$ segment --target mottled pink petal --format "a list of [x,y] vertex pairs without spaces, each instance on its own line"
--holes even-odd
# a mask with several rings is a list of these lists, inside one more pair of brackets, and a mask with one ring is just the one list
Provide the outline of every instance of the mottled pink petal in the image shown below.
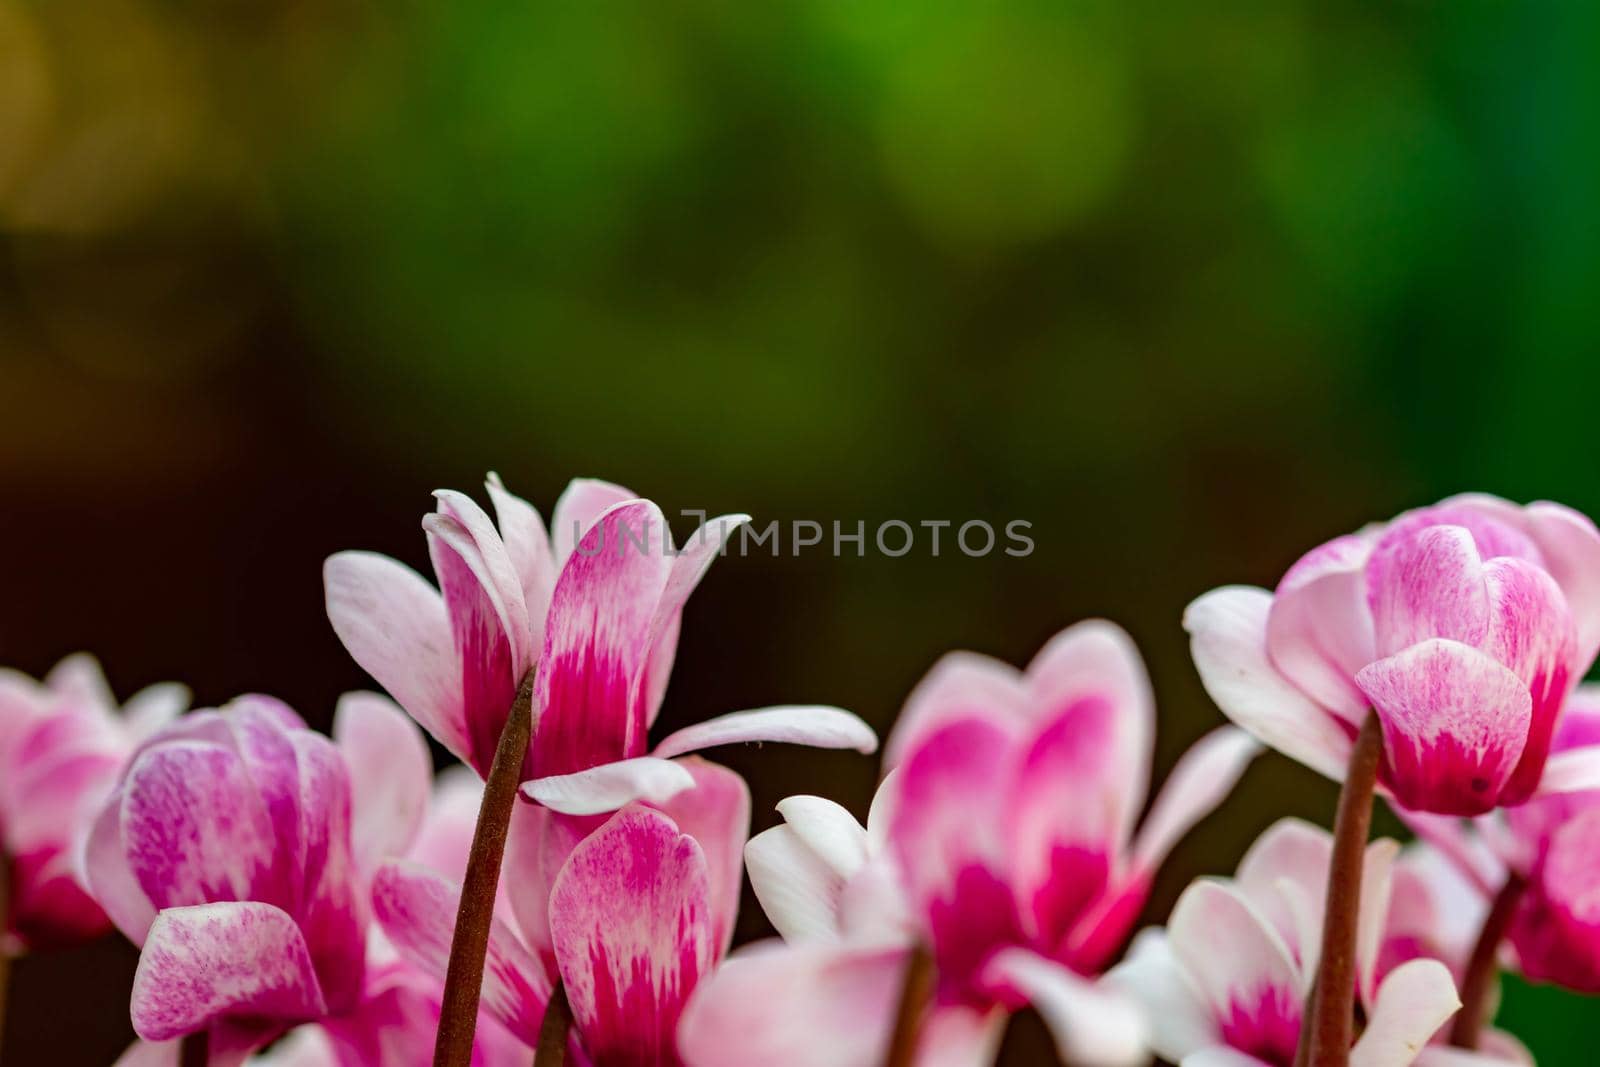
[[365,886],[359,888],[350,853],[351,795],[347,768],[334,744],[321,735],[305,730],[290,732],[299,776],[300,839],[304,850],[300,858],[296,916],[305,935],[330,1011],[337,1013],[348,1010],[358,997],[363,973],[368,915]]
[[[293,906],[289,887],[281,883],[277,847],[279,831],[246,773],[244,763],[235,752],[211,743],[182,741],[150,749],[140,757],[127,778],[121,816],[121,835],[132,872],[150,902],[158,909],[222,901],[254,900]],[[299,828],[289,823],[284,830],[291,837]]]
[[1353,740],[1332,714],[1313,702],[1269,664],[1266,648],[1266,624],[1273,597],[1263,589],[1235,586],[1214,590],[1191,603],[1184,614],[1184,627],[1191,637],[1192,657],[1208,694],[1229,719],[1263,743],[1334,780],[1343,780]]
[[[461,885],[423,867],[404,861],[391,861],[380,868],[373,883],[373,906],[376,919],[403,957],[441,981],[446,973]],[[492,921],[482,989],[483,1009],[528,1044],[535,1044],[551,985],[541,962],[526,950],[508,927],[497,918]]]
[[511,634],[525,628],[525,612],[517,617],[503,599],[502,590],[467,528],[448,514],[435,513],[422,521],[446,608],[460,672],[460,700],[469,749],[468,763],[486,777],[519,684],[520,639],[514,642]]
[[1062,1062],[1092,1067],[1122,1067],[1148,1062],[1146,1022],[1136,1002],[1119,991],[1085,979],[1065,967],[1023,949],[1013,948],[998,953],[985,969],[989,981],[1008,985],[1022,993],[1039,1013],[1050,1030]]
[[558,570],[565,565],[577,545],[602,514],[617,504],[639,499],[639,494],[620,486],[597,479],[579,478],[571,481],[558,498],[552,511],[550,534],[555,564]]
[[384,556],[365,552],[342,552],[329,557],[324,568],[327,609],[332,626],[349,653],[417,722],[454,755],[466,761],[472,755],[463,712],[460,666],[454,648],[448,615],[440,594],[414,571]]
[[718,947],[708,900],[710,892],[705,858],[698,844],[660,813],[636,807],[621,811],[575,849],[556,882],[549,905],[555,954],[584,1047],[597,1063],[673,1062],[678,1021],[683,1005],[702,975],[709,973],[717,957]]
[[867,755],[877,750],[877,737],[873,730],[854,713],[827,706],[780,706],[724,714],[675,731],[656,746],[653,756],[668,758],[701,749],[730,744],[757,742],[794,743],[818,748],[851,749]]
[[698,986],[685,1009],[678,1034],[678,1047],[684,1060],[695,1067],[747,1067],[753,1063],[772,1067],[876,1067],[884,1061],[908,951],[903,948],[840,948],[816,945],[792,946],[763,941],[739,951]]
[[652,757],[639,757],[607,763],[570,774],[538,778],[523,784],[522,791],[527,798],[563,814],[572,815],[595,815],[611,812],[635,801],[646,801],[659,804],[695,784],[693,776],[676,761]]
[[1270,1062],[1291,1063],[1299,1035],[1302,1005],[1310,981],[1296,965],[1290,951],[1266,919],[1232,886],[1206,879],[1192,884],[1180,897],[1168,925],[1170,946],[1215,1019],[1226,1044]]
[[531,769],[536,777],[571,774],[600,764],[644,755],[646,726],[644,678],[655,614],[671,571],[673,558],[665,552],[665,521],[655,504],[643,500],[615,506],[600,518],[565,564],[555,588],[534,693],[538,715],[532,747]]
[[372,693],[347,693],[338,700],[333,726],[334,739],[348,768],[353,801],[352,850],[359,870],[371,872],[379,860],[404,855],[418,834],[427,808],[431,785],[432,763],[427,746],[416,726],[391,701]]
[[883,765],[886,774],[898,767],[909,750],[947,721],[977,715],[994,715],[1019,727],[1029,714],[1029,696],[1022,673],[1010,665],[990,657],[958,650],[944,655],[912,691],[886,743]]
[[1259,744],[1244,731],[1222,726],[1203,737],[1183,755],[1173,768],[1142,823],[1133,844],[1133,866],[1137,871],[1152,872],[1161,864],[1170,850],[1199,820],[1210,813],[1228,796],[1248,765],[1260,752]]
[[134,980],[130,1011],[135,1031],[146,1041],[167,1041],[196,1031],[226,1016],[288,1021],[309,1020],[325,1014],[327,1009],[300,929],[286,912],[270,905],[256,902],[228,902],[170,909],[161,913],[150,929]]
[[1571,509],[1555,503],[1535,502],[1524,509],[1530,534],[1538,545],[1547,570],[1561,588],[1576,625],[1576,674],[1582,675],[1593,662],[1600,645],[1600,533],[1589,518]]
[[1383,981],[1370,1008],[1366,1025],[1351,1051],[1349,1061],[1351,1067],[1409,1067],[1434,1033],[1461,1006],[1448,967],[1439,961],[1418,959],[1404,964],[1392,971]]
[[747,514],[729,514],[710,519],[703,523],[679,550],[656,612],[651,634],[649,660],[646,670],[646,690],[647,724],[654,722],[660,707],[674,660],[682,609],[711,564],[721,554],[728,539],[751,519]]
[[542,649],[545,619],[557,574],[556,564],[545,527],[537,511],[525,500],[506,490],[498,475],[492,472],[486,478],[486,488],[495,510],[498,530],[508,557],[520,583],[529,623],[530,655],[535,655]]
[[1476,815],[1493,809],[1523,750],[1531,717],[1531,700],[1527,688],[1515,674],[1476,649],[1447,639],[1426,640],[1363,669],[1356,678],[1379,716],[1384,739],[1383,778],[1401,805],[1444,814]]
[[1490,561],[1484,568],[1491,606],[1491,630],[1484,650],[1525,682],[1532,698],[1531,720],[1526,745],[1501,798],[1503,803],[1518,803],[1533,795],[1548,754],[1559,713],[1576,679],[1572,675],[1576,639],[1571,616],[1558,586],[1546,572],[1523,560],[1498,559]]
[[1406,532],[1392,531],[1381,540],[1366,568],[1367,596],[1373,616],[1377,655],[1390,656],[1429,638],[1446,638],[1475,647],[1484,640],[1490,625],[1490,606],[1482,561],[1470,531],[1461,526],[1435,525]]
[[471,539],[482,567],[481,576],[493,584],[493,596],[501,610],[503,624],[511,647],[513,676],[520,678],[531,667],[540,647],[531,643],[528,622],[529,609],[523,591],[522,576],[512,559],[494,523],[476,502],[464,494],[451,490],[438,490],[434,494],[438,503],[438,512],[456,521]]
[[1023,933],[1012,889],[1008,838],[1010,829],[995,786],[1013,776],[1016,738],[992,717],[947,721],[910,750],[898,774],[898,797],[889,834],[891,851],[901,868],[909,898],[928,935],[939,967],[941,988],[947,999],[962,1000],[973,996],[981,968],[991,953],[1004,945],[1022,943]]
[[1376,657],[1372,616],[1368,608],[1363,568],[1372,547],[1368,537],[1350,534],[1315,548],[1288,570],[1275,591],[1267,623],[1267,646],[1269,657],[1276,669],[1319,704],[1356,723],[1367,708],[1352,679],[1356,671]]
[[749,787],[736,772],[695,756],[675,761],[692,775],[695,785],[656,805],[676,824],[680,832],[694,838],[704,853],[709,881],[709,906],[714,940],[719,956],[727,951],[733,935],[743,877],[743,851],[749,832],[751,811]]

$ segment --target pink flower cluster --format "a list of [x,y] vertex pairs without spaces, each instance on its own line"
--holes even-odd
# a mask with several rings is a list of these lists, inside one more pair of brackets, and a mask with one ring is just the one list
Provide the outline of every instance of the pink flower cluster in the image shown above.
[[[990,1064],[1012,1014],[1031,1006],[1046,1023],[1063,1063],[1131,1067],[1159,1057],[1191,1067],[1308,1062],[1380,1067],[1530,1062],[1518,1040],[1488,1025],[1496,969],[1600,993],[1600,695],[1578,684],[1600,650],[1600,532],[1561,506],[1463,496],[1329,542],[1291,566],[1274,591],[1231,586],[1200,597],[1184,616],[1201,680],[1232,722],[1196,740],[1149,799],[1157,715],[1150,679],[1129,635],[1106,621],[1079,622],[1049,640],[1024,670],[973,653],[949,653],[910,694],[885,746],[882,783],[865,821],[818,795],[784,799],[779,824],[750,838],[750,792],[739,775],[692,752],[763,740],[875,752],[875,732],[838,707],[784,706],[721,714],[651,743],[688,597],[743,516],[710,521],[678,548],[658,506],[607,482],[575,481],[555,504],[550,525],[490,475],[494,519],[462,493],[442,492],[423,525],[437,585],[387,557],[343,551],[325,566],[328,618],[352,656],[388,693],[344,696],[326,737],[273,697],[245,695],[218,709],[191,711],[181,686],[153,686],[118,709],[92,660],[71,657],[42,681],[0,673],[0,802],[6,956],[89,939],[114,927],[142,950],[129,1004],[137,1036],[121,1067],[189,1064],[368,1067],[433,1063],[846,1067]],[[1361,752],[1374,745],[1376,790],[1419,837],[1403,848],[1341,812],[1335,835],[1295,819],[1273,823],[1228,876],[1190,884],[1163,925],[1136,932],[1164,858],[1227,795],[1265,744],[1341,781],[1359,814]],[[779,937],[731,949],[745,876]],[[464,764],[434,774],[424,731]]]

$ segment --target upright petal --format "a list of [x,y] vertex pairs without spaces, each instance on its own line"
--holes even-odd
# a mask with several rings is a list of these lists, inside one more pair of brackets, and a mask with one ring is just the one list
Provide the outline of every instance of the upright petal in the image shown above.
[[835,943],[840,939],[840,898],[846,883],[844,878],[807,845],[791,826],[779,825],[756,835],[745,846],[745,862],[754,892],[771,924],[787,942]]
[[1423,642],[1364,668],[1356,678],[1380,718],[1384,740],[1383,765],[1384,779],[1402,805],[1422,810],[1446,814],[1475,815],[1493,809],[1524,748],[1531,718],[1531,700],[1527,687],[1515,674],[1476,649],[1453,641],[1437,639]]
[[[441,980],[446,973],[461,885],[423,867],[403,861],[391,861],[380,868],[373,885],[374,913],[384,932],[407,960]],[[499,918],[492,920],[482,989],[483,1009],[528,1044],[535,1044],[551,988],[542,963],[531,955]]]
[[1365,1029],[1350,1052],[1350,1067],[1409,1067],[1436,1030],[1461,1006],[1448,967],[1439,961],[1420,959],[1400,965],[1386,977],[1378,990]]
[[1136,869],[1149,872],[1158,867],[1172,847],[1202,818],[1211,812],[1228,796],[1248,765],[1261,752],[1258,743],[1243,731],[1230,727],[1221,727],[1207,734],[1185,753],[1173,768],[1140,827],[1133,846],[1133,864]]
[[1393,529],[1379,544],[1367,566],[1367,595],[1373,616],[1377,655],[1390,656],[1430,638],[1444,638],[1477,647],[1489,630],[1490,606],[1483,565],[1471,532],[1462,526],[1438,525],[1409,530]]
[[1532,795],[1543,771],[1560,711],[1578,678],[1573,675],[1576,639],[1573,621],[1559,587],[1547,573],[1524,560],[1495,559],[1484,567],[1491,608],[1491,627],[1485,650],[1519,677],[1528,686],[1532,701],[1527,742],[1505,791],[1504,803],[1518,803]]
[[296,916],[304,935],[330,1010],[336,1014],[350,1009],[359,995],[364,969],[368,898],[364,880],[359,886],[350,853],[351,799],[348,771],[335,746],[326,738],[307,730],[290,733],[299,775],[300,839],[303,843]]
[[583,1044],[596,1063],[672,1062],[675,1055],[675,1036],[682,1007],[702,975],[709,973],[719,951],[709,910],[710,889],[704,854],[693,838],[681,833],[667,816],[639,807],[622,811],[576,848],[554,886],[550,908],[552,936],[557,960]]
[[507,638],[511,645],[513,674],[518,678],[530,668],[540,646],[531,643],[528,623],[529,611],[523,591],[522,576],[493,521],[469,496],[452,490],[438,490],[434,494],[438,502],[438,512],[456,521],[471,539],[483,568],[482,575],[493,584],[495,598],[503,609]]
[[1320,903],[1324,898],[1332,850],[1332,837],[1327,831],[1297,818],[1283,818],[1274,823],[1254,841],[1237,867],[1235,884],[1280,936],[1305,974],[1315,969],[1319,946],[1320,911],[1316,917],[1297,914],[1295,902],[1301,899]]
[[776,806],[786,823],[806,846],[841,877],[848,878],[857,873],[868,860],[870,849],[867,832],[843,806],[825,798],[798,794],[779,801]]
[[193,1033],[228,1015],[282,1021],[310,1020],[325,1014],[327,1009],[300,929],[287,913],[271,905],[254,902],[228,902],[170,909],[159,915],[150,930],[134,980],[130,1011],[135,1031],[147,1041],[165,1041]]
[[949,720],[992,714],[1020,725],[1028,717],[1029,697],[1022,673],[1010,665],[990,657],[968,652],[951,652],[941,658],[912,691],[888,739],[884,757],[884,773],[894,770],[921,740]]
[[417,729],[393,703],[372,693],[347,693],[338,700],[333,725],[333,737],[348,768],[353,801],[352,848],[358,869],[370,873],[381,859],[404,855],[418,834],[427,809],[431,785],[432,761],[425,743]]
[[910,902],[931,941],[940,974],[942,996],[958,1002],[979,996],[980,970],[994,950],[1025,940],[1012,889],[1006,814],[993,787],[1014,775],[1016,739],[992,717],[946,721],[909,752],[898,776],[898,796],[890,829],[890,849],[900,865]]
[[1288,570],[1275,591],[1267,623],[1267,650],[1274,667],[1314,700],[1354,723],[1366,709],[1364,700],[1352,681],[1356,671],[1376,657],[1372,617],[1368,608],[1363,568],[1371,549],[1370,538],[1349,534],[1314,549]]
[[1535,502],[1525,509],[1529,533],[1538,545],[1547,570],[1561,588],[1576,625],[1576,674],[1581,676],[1593,662],[1600,645],[1600,533],[1589,518],[1569,508],[1549,502]]
[[686,727],[670,735],[657,745],[653,754],[663,759],[702,749],[722,745],[755,742],[774,742],[800,744],[818,748],[851,749],[868,755],[877,749],[877,736],[866,723],[853,713],[829,706],[780,706],[725,714]]
[[1552,835],[1512,925],[1510,940],[1516,949],[1521,972],[1530,979],[1555,982],[1570,989],[1591,993],[1600,992],[1600,895],[1596,894],[1595,868],[1600,859],[1600,808],[1593,808],[1570,819]]
[[89,826],[82,849],[80,880],[121,933],[136,946],[142,945],[157,912],[133,872],[121,835],[123,795],[120,791],[110,798]]
[[330,557],[324,567],[327,609],[332,626],[349,653],[428,732],[459,759],[468,760],[471,751],[463,710],[459,662],[454,649],[448,614],[440,594],[414,571],[384,556],[365,552],[341,552]]
[[1190,604],[1184,615],[1183,625],[1190,635],[1192,656],[1207,692],[1229,719],[1265,744],[1334,780],[1343,779],[1354,740],[1327,711],[1314,703],[1270,665],[1266,649],[1266,626],[1273,597],[1264,590],[1235,586],[1214,590]]
[[686,757],[676,762],[694,778],[694,785],[657,805],[676,824],[680,832],[695,839],[705,856],[709,882],[709,909],[718,956],[726,952],[733,935],[743,878],[743,853],[750,827],[750,794],[747,784],[735,771],[696,757]]
[[450,628],[460,671],[460,700],[470,756],[465,761],[486,777],[520,681],[518,666],[525,659],[512,635],[525,627],[525,612],[518,618],[503,598],[501,584],[482,555],[469,530],[448,514],[438,513],[425,517],[423,525],[449,617]]
[[691,1067],[743,1067],[755,1063],[772,1067],[877,1067],[884,1058],[908,952],[903,948],[838,948],[818,945],[790,946],[764,941],[740,950],[698,986],[685,1009],[678,1035],[679,1051]]
[[525,500],[506,490],[498,475],[491,471],[486,480],[486,488],[495,509],[498,529],[507,555],[520,582],[529,622],[530,654],[537,654],[543,645],[544,622],[557,574],[556,564],[545,527],[537,511]]
[[1242,894],[1220,882],[1204,880],[1192,884],[1180,897],[1168,926],[1171,948],[1211,1011],[1226,1044],[1272,1063],[1291,1063],[1298,1041],[1303,1001],[1309,984],[1279,936]]
[[555,566],[558,570],[564,567],[575,547],[604,513],[615,505],[639,499],[639,495],[623,487],[597,479],[579,478],[571,481],[558,498],[552,511],[550,532]]
[[653,621],[674,561],[665,551],[665,522],[655,504],[636,500],[610,509],[598,520],[564,566],[553,595],[543,654],[538,666],[534,696],[538,713],[532,749],[532,772],[537,777],[568,774],[608,762],[644,755],[645,745],[644,669],[648,660]]

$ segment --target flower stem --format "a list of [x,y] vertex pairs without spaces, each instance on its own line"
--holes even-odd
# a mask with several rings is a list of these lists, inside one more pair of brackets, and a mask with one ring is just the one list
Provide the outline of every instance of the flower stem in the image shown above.
[[1461,1048],[1477,1050],[1483,1029],[1488,1021],[1497,973],[1497,953],[1513,918],[1527,883],[1518,873],[1511,872],[1495,898],[1487,915],[1468,963],[1461,991],[1462,1008],[1456,1017],[1450,1036],[1450,1044]]
[[921,1026],[927,1005],[932,993],[934,974],[933,959],[928,949],[919,943],[911,950],[907,962],[893,1031],[884,1062],[886,1067],[910,1067],[914,1060]]
[[179,1053],[179,1067],[209,1067],[209,1030],[203,1029],[186,1036],[181,1041]]
[[1319,970],[1306,1006],[1296,1064],[1306,1067],[1347,1067],[1354,1034],[1355,959],[1363,861],[1369,832],[1377,771],[1382,751],[1382,735],[1377,715],[1370,713],[1357,735],[1336,811],[1333,846],[1326,897]]
[[534,1062],[535,1067],[563,1067],[566,1057],[569,1033],[573,1020],[570,1004],[562,981],[558,977],[542,1020]]
[[532,671],[521,682],[500,738],[486,783],[463,885],[448,964],[435,1048],[434,1067],[470,1067],[486,953],[508,828],[531,736]]

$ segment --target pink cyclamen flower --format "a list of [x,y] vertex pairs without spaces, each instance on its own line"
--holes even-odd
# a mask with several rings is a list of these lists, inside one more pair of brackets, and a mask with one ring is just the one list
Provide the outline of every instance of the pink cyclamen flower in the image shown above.
[[[1587,993],[1600,993],[1600,906],[1593,891],[1600,877],[1600,788],[1539,797],[1522,806],[1465,821],[1401,810],[1402,818],[1452,862],[1475,893],[1474,907],[1480,916],[1511,877],[1517,879],[1521,890],[1502,951],[1503,963],[1527,977]],[[1586,685],[1578,688],[1562,713],[1552,745],[1552,763],[1568,752],[1583,751],[1600,743],[1600,686]]]
[[[753,840],[746,858],[759,899],[792,946],[745,953],[708,987],[684,1033],[701,1063],[721,1063],[719,1030],[762,1028],[748,1021],[753,1012],[766,1021],[781,990],[852,989],[848,1003],[827,995],[784,1007],[803,1022],[767,1029],[773,1043],[762,1055],[786,1063],[873,1063],[885,1048],[909,942],[923,940],[931,948],[939,984],[922,1043],[926,1063],[964,1047],[968,1060],[990,1059],[1005,1013],[1029,1001],[1040,1010],[1071,1063],[1118,1063],[1142,1059],[1141,1026],[1128,1005],[1091,981],[1122,945],[1145,901],[1154,870],[1183,833],[1224,798],[1258,748],[1243,732],[1224,727],[1187,753],[1135,833],[1148,785],[1154,725],[1153,703],[1142,663],[1126,633],[1106,622],[1087,622],[1068,629],[1048,643],[1025,672],[966,652],[947,656],[914,691],[887,747],[888,776],[865,830],[834,805],[810,797],[785,801],[786,824]],[[783,1044],[806,1031],[841,1034],[840,1012],[859,1020],[839,1043]]]
[[1342,779],[1356,733],[1370,709],[1378,715],[1384,741],[1379,785],[1410,809],[1467,816],[1526,801],[1536,793],[1600,785],[1600,748],[1571,754],[1559,764],[1547,759],[1559,709],[1600,649],[1600,534],[1586,517],[1553,503],[1519,506],[1485,495],[1467,494],[1340,538],[1310,551],[1288,570],[1275,591],[1229,586],[1201,596],[1185,612],[1195,663],[1211,696],[1229,717],[1270,745],[1331,777]]
[[659,710],[672,665],[683,606],[714,558],[748,517],[734,514],[709,520],[679,549],[658,506],[618,486],[591,480],[574,480],[556,503],[548,536],[537,512],[490,475],[488,486],[499,527],[468,496],[440,490],[438,511],[423,520],[439,590],[395,560],[365,552],[343,552],[329,558],[325,570],[329,619],[350,653],[446,748],[485,776],[522,678],[533,671],[535,729],[524,772],[531,798],[567,814],[598,815],[638,799],[660,801],[693,782],[670,758],[699,748],[745,741],[773,740],[874,751],[877,739],[859,718],[832,707],[784,707],[725,715],[674,733],[650,751],[646,735]]
[[[1146,1008],[1153,1049],[1164,1059],[1189,1065],[1291,1067],[1299,1039],[1304,1004],[1317,970],[1324,891],[1332,848],[1331,835],[1299,820],[1285,819],[1268,829],[1246,854],[1234,879],[1201,878],[1182,894],[1164,930],[1147,930],[1137,938],[1125,961],[1108,974],[1105,982],[1140,1000]],[[1356,998],[1365,1009],[1366,1025],[1350,1053],[1351,1067],[1402,1067],[1407,1064],[1492,1062],[1495,1058],[1427,1044],[1460,1005],[1449,968],[1437,959],[1411,958],[1385,971],[1378,966],[1389,906],[1392,867],[1399,848],[1392,840],[1378,840],[1367,846],[1356,964]]]
[[[0,953],[86,941],[103,933],[111,926],[101,908],[87,894],[74,872],[73,855],[80,828],[113,786],[122,765],[137,743],[185,708],[189,692],[178,684],[157,684],[134,695],[120,712],[93,657],[80,654],[61,661],[41,683],[13,671],[0,671],[0,860],[9,860],[10,908],[0,927]],[[0,877],[7,877],[7,868],[0,864]]]
[[401,967],[373,932],[368,888],[376,865],[425,841],[430,761],[420,733],[392,703],[373,694],[350,694],[339,702],[334,741],[313,732],[284,704],[264,696],[243,696],[219,711],[192,712],[152,737],[136,752],[88,830],[81,857],[84,880],[113,921],[142,951],[131,1000],[133,1026],[142,1040],[119,1061],[121,1067],[176,1064],[180,1038],[203,1031],[209,1034],[212,1067],[234,1064],[291,1028],[315,1022],[338,1067],[427,1062],[426,1045],[409,1059],[382,1058],[380,1050],[410,1047],[417,1035],[417,1019],[437,1018],[437,982]]
[[[503,890],[527,902],[492,923],[482,993],[484,1010],[522,1040],[534,1045],[556,978],[563,983],[574,1017],[569,1047],[577,1061],[608,1067],[678,1064],[676,1029],[685,999],[724,955],[732,936],[740,885],[740,851],[748,831],[749,794],[741,778],[729,770],[696,758],[682,761],[696,783],[658,806],[630,803],[569,849],[548,888],[508,878]],[[393,862],[381,869],[373,895],[380,924],[402,953],[431,973],[443,975],[448,961],[459,884],[413,863]],[[548,949],[524,932],[525,918],[533,908],[545,912],[534,924],[548,934]]]

